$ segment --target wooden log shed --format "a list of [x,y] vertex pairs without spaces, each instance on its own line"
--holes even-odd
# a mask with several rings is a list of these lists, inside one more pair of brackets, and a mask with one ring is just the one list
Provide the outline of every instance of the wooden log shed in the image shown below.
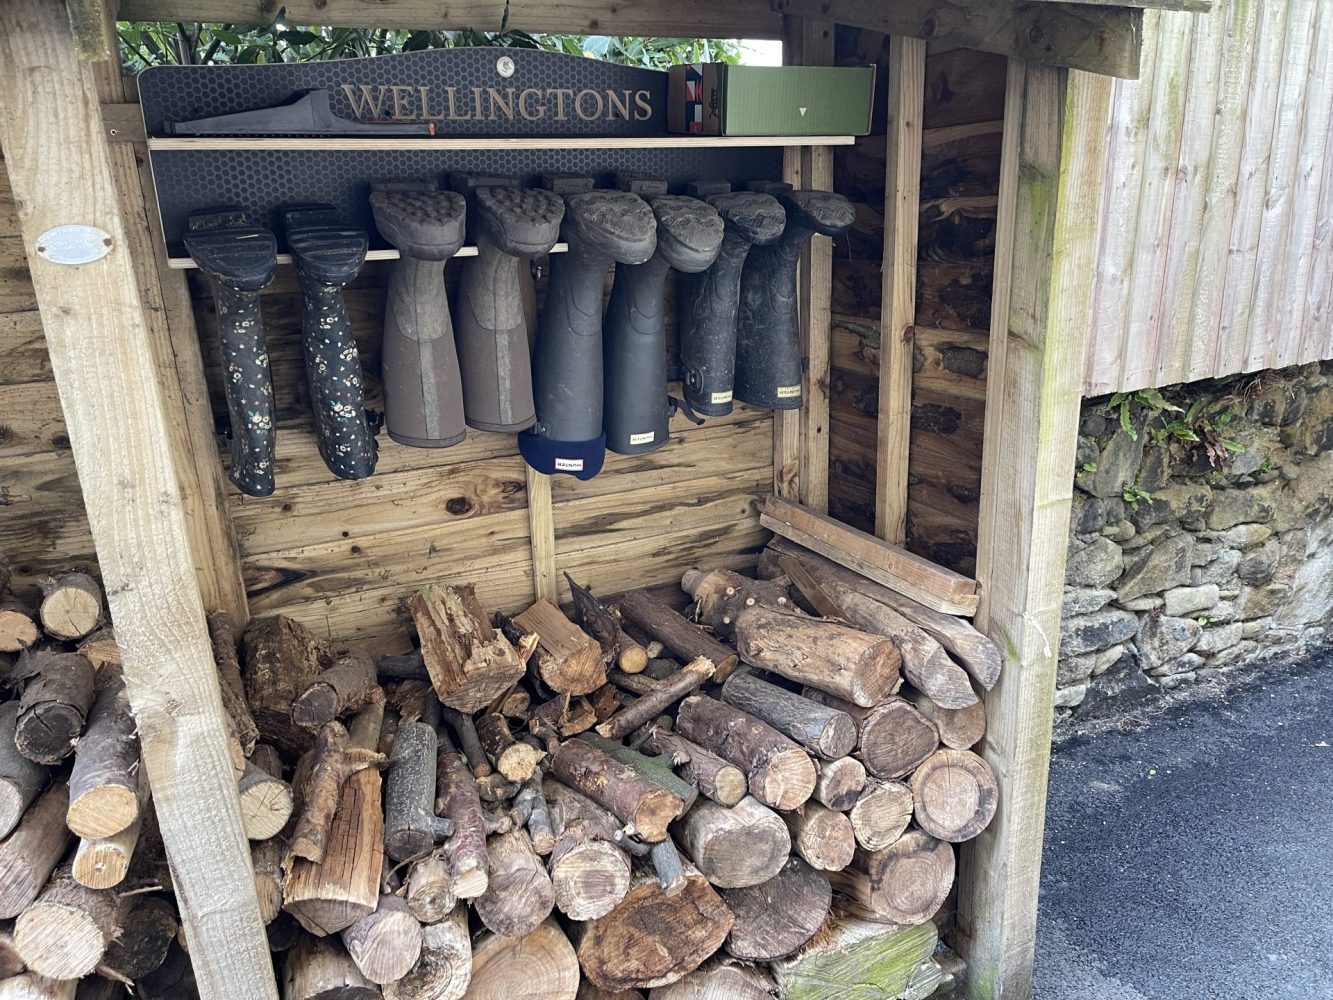
[[[577,0],[560,4],[491,0],[444,5],[416,0],[298,0],[285,6],[287,22],[448,29],[509,23],[531,31],[784,38],[788,62],[831,63],[836,23],[890,35],[876,471],[876,535],[896,546],[905,536],[925,65],[931,51],[975,48],[1007,59],[994,270],[976,580],[960,595],[1004,653],[1007,670],[988,698],[984,754],[1002,783],[996,823],[963,854],[954,944],[967,961],[970,997],[1022,998],[1030,987],[1070,485],[1105,142],[1071,143],[1072,123],[1106,119],[1112,76],[1136,76],[1144,6],[1206,11],[1209,0],[1031,1],[738,0],[732,3]],[[265,0],[120,0],[0,0],[0,143],[56,388],[116,632],[201,995],[209,998],[276,997],[231,770],[204,609],[226,609],[240,622],[262,608],[237,532],[258,530],[254,511],[230,502],[212,429],[206,366],[184,275],[167,267],[129,87],[119,77],[113,19],[268,22],[277,6]],[[760,471],[770,486],[720,494],[731,527],[720,533],[735,565],[744,566],[762,541],[754,493],[770,492],[793,506],[772,508],[763,520],[783,533],[814,529],[825,547],[868,566],[897,565],[893,550],[826,518],[829,471],[831,246],[820,239],[802,264],[802,327],[808,362],[805,409],[797,412],[743,414],[772,449]],[[564,598],[559,571],[588,561],[559,529],[561,495],[550,479],[522,472],[524,502],[500,515],[525,558],[514,562],[514,605],[532,596]],[[68,223],[95,226],[106,233],[106,255],[73,268],[47,260],[42,234]],[[789,147],[783,173],[800,187],[833,187],[833,156],[828,146]],[[663,581],[679,576],[697,553],[678,545],[652,566]],[[589,504],[587,517],[614,527],[627,494]],[[728,473],[734,451],[723,446],[699,476]],[[658,505],[637,511],[666,525],[673,512]],[[641,578],[607,576],[600,590],[644,582]],[[371,479],[354,498],[367,506],[377,503]],[[336,574],[317,596],[338,598]],[[479,554],[497,544],[490,535],[476,538]],[[267,524],[275,531],[285,512],[275,507]]]

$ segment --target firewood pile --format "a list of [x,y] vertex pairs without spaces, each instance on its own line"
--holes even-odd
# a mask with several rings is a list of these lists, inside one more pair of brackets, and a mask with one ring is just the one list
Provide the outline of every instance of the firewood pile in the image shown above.
[[[409,600],[415,630],[335,653],[293,619],[256,619],[239,637],[224,614],[209,616],[259,902],[286,1000],[551,997],[585,1000],[844,997],[855,983],[875,982],[880,996],[926,998],[950,982],[957,962],[939,946],[937,926],[955,877],[954,845],[979,835],[996,812],[996,780],[972,748],[985,731],[977,690],[996,682],[1000,656],[968,623],[926,609],[805,550],[775,541],[754,579],[725,570],[685,573],[681,585],[692,601],[683,614],[649,591],[631,591],[609,606],[572,582],[571,614],[545,600],[512,617],[487,613],[471,586],[429,587]],[[36,638],[26,647],[23,698],[4,708],[0,774],[11,835],[0,846],[0,899],[7,919],[0,996],[58,997],[108,995],[134,980],[142,997],[193,995],[168,896],[137,889],[170,887],[156,848],[138,833],[150,811],[114,654],[95,672],[88,656]],[[56,679],[55,662],[81,662],[86,693],[41,693]],[[21,737],[37,698],[49,714],[39,759]],[[120,953],[145,932],[162,943],[131,970]],[[120,853],[90,866],[79,859],[112,839]],[[148,906],[161,927],[140,929],[138,913]],[[156,992],[152,977],[172,976],[172,992]]]

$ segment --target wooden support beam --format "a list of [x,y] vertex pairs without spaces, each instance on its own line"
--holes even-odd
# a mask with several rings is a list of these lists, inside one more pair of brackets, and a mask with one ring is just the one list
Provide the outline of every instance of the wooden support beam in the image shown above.
[[[797,502],[800,495],[801,447],[801,412],[796,410],[778,410],[773,412],[773,492],[775,496]],[[798,188],[801,178],[801,160],[800,149],[786,148],[783,153],[783,181]],[[802,293],[806,287],[802,275],[798,277],[798,296],[803,302],[805,297]]]
[[[976,624],[1004,653],[1006,665],[995,688],[985,695],[988,728],[980,750],[1001,782],[996,822],[963,850],[959,898],[960,944],[965,947],[972,1000],[1019,1000],[1030,995],[1061,609],[1085,338],[1090,322],[1098,207],[1106,159],[1106,129],[1096,126],[1109,116],[1111,80],[1011,60],[1008,73],[989,363],[978,562],[981,603]],[[1085,125],[1079,142],[1064,142],[1075,120]]]
[[1138,78],[1142,38],[1143,10],[1129,7],[1060,2],[1032,4],[1014,0],[894,0],[773,0],[773,9],[788,16],[821,17],[886,34],[918,37],[947,48],[973,48],[1045,65],[1066,67],[1131,79]]
[[117,5],[116,0],[66,0],[66,6],[76,51],[80,59],[95,61],[118,60],[118,40],[116,31]]
[[[153,369],[155,356],[102,126],[93,69],[79,58],[60,4],[0,0],[0,138],[20,216],[21,231],[109,604],[163,838],[171,856],[174,881],[201,996],[214,1000],[236,997],[277,998],[226,742],[224,716],[180,495],[177,457],[169,447],[169,420]],[[57,237],[42,236],[59,226],[78,223],[103,230],[90,249],[106,255],[74,267],[51,262],[36,249]]]
[[684,0],[666,5],[655,0],[621,0],[613,5],[602,0],[562,0],[558,5],[535,0],[473,0],[449,4],[426,0],[293,0],[280,5],[270,0],[212,0],[204,10],[189,0],[121,0],[119,17],[125,20],[193,21],[204,15],[211,21],[244,24],[270,24],[281,7],[285,8],[284,22],[289,25],[317,25],[448,30],[470,28],[494,32],[507,25],[528,32],[655,36],[779,38],[782,20],[772,12],[766,0],[736,0],[722,5],[705,0]]
[[1214,7],[1214,0],[1029,0],[1036,3],[1070,3],[1101,7],[1122,7],[1188,11],[1186,12],[1205,13],[1210,12]]
[[550,477],[525,465],[530,539],[533,567],[534,601],[545,599],[555,603],[559,602],[559,579],[556,566],[555,526]]
[[891,40],[888,69],[888,112],[880,338],[880,357],[875,500],[876,535],[900,546],[906,542],[916,286],[920,187],[925,81],[926,42],[916,38],[895,35]]

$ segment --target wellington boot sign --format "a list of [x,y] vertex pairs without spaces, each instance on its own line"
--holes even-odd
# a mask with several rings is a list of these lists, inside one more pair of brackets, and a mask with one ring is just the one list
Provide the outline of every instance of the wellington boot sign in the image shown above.
[[641,122],[653,118],[652,91],[648,89],[597,90],[593,89],[476,86],[465,88],[448,86],[440,93],[427,86],[379,85],[342,83],[340,87],[356,119],[363,123],[388,122],[431,122],[441,124],[469,121],[514,123],[516,119],[528,122],[563,122],[574,118],[586,122]]

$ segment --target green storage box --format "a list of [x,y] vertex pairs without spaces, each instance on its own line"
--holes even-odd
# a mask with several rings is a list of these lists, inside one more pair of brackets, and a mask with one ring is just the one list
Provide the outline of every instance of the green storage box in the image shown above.
[[874,67],[754,67],[712,63],[672,66],[669,79],[668,126],[673,133],[740,136],[865,135],[870,130],[874,85]]

